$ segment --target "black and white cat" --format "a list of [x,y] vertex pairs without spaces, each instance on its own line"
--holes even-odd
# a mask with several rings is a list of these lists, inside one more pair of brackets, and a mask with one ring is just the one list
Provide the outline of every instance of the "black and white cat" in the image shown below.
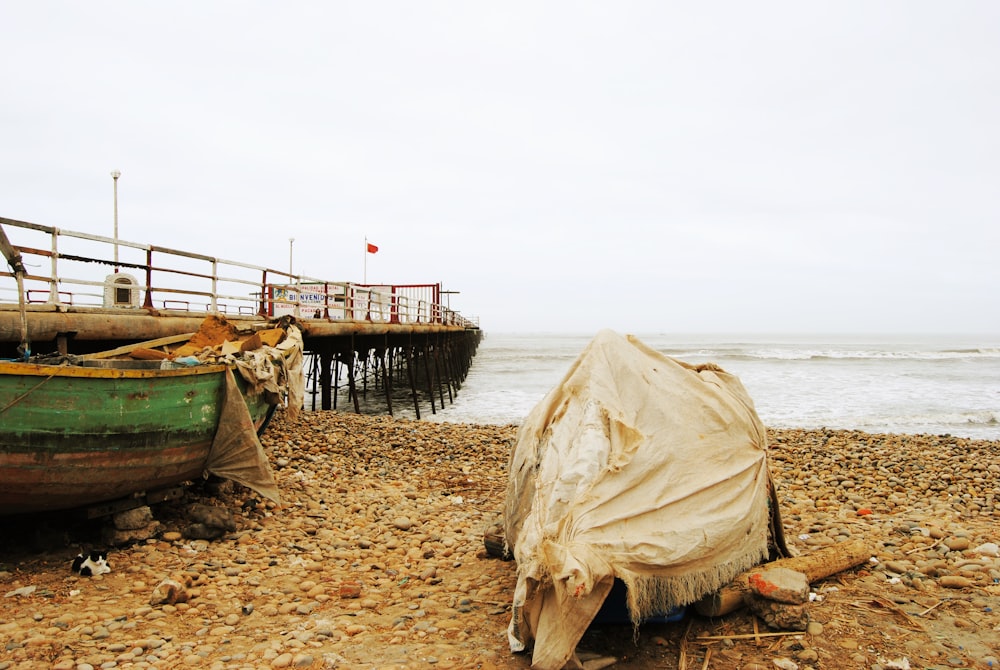
[[93,550],[86,554],[81,553],[73,560],[72,567],[72,571],[82,576],[91,576],[105,574],[110,572],[111,568],[107,561],[107,551],[101,551]]

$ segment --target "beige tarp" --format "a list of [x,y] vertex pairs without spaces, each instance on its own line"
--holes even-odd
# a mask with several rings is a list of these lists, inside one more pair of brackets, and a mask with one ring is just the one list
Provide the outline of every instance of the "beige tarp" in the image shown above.
[[600,608],[616,577],[627,585],[629,611],[634,622],[697,600],[766,558],[768,549],[768,480],[765,430],[740,380],[713,365],[695,366],[664,356],[631,337],[605,330],[597,334],[560,383],[533,409],[521,427],[510,461],[504,533],[517,561],[517,580],[508,635],[513,652],[533,647],[532,668],[552,670],[575,664],[574,648]]
[[287,392],[287,405],[286,409],[288,420],[295,420],[300,412],[304,398],[303,351],[304,346],[301,332],[296,325],[288,325],[284,339],[274,347],[264,346],[227,357],[236,367],[248,385],[247,394],[254,397],[265,391],[275,398],[274,402],[279,402],[282,395]]
[[206,473],[235,481],[280,504],[280,497],[269,462],[258,437],[252,418],[233,374],[234,367],[247,383],[247,395],[254,397],[264,393],[277,404],[287,392],[287,415],[293,421],[298,415],[304,398],[303,342],[300,330],[294,325],[288,325],[283,340],[274,346],[260,346],[255,349],[225,355],[225,361],[231,364],[227,373],[226,396],[218,427],[205,469]]
[[239,483],[280,504],[280,495],[267,457],[260,442],[251,416],[235,379],[232,369],[227,369],[224,401],[218,428],[205,467],[206,472]]

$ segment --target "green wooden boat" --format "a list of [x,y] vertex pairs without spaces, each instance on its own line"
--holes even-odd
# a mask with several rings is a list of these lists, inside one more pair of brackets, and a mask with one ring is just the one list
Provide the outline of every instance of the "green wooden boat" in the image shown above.
[[[247,396],[242,378],[223,363],[161,369],[160,361],[97,360],[78,365],[45,365],[26,362],[0,361],[0,515],[72,509],[143,494],[200,478],[204,473],[213,471],[213,459],[218,460],[220,425],[227,427],[227,443],[242,442],[262,457],[257,434],[274,410],[262,397]],[[247,408],[227,415],[227,407]],[[231,395],[239,395],[239,403],[227,402]],[[271,473],[265,462],[254,466]],[[232,450],[226,457],[232,462]]]

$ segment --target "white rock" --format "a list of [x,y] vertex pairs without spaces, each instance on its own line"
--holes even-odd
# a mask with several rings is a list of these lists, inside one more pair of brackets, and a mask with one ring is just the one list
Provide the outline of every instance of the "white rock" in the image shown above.
[[974,548],[973,551],[978,554],[996,557],[1000,557],[1000,546],[997,544],[992,542],[988,542]]
[[36,586],[32,585],[30,586],[23,587],[7,592],[4,597],[25,596],[30,595],[36,590]]

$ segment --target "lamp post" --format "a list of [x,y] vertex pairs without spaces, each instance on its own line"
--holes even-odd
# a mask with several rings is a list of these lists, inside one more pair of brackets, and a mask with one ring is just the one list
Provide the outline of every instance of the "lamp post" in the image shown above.
[[440,293],[446,297],[444,298],[448,301],[446,306],[450,312],[450,295],[462,293],[460,291],[446,290],[441,290]]
[[119,259],[118,250],[118,207],[117,188],[118,180],[121,175],[121,171],[116,169],[111,172],[114,184],[114,252],[115,272],[118,273],[118,263]]

